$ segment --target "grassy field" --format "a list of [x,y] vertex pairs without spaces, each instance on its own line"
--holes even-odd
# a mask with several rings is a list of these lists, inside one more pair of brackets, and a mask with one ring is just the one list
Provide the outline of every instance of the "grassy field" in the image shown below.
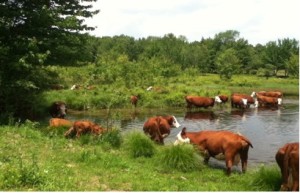
[[[106,83],[99,79],[91,81],[88,77],[86,68],[77,67],[71,70],[61,72],[62,81],[65,89],[61,90],[51,90],[44,92],[37,104],[37,109],[41,112],[54,101],[59,100],[65,101],[71,109],[75,110],[121,108],[130,108],[131,106],[129,99],[131,95],[140,95],[140,99],[138,103],[138,107],[152,108],[171,107],[184,107],[186,104],[184,98],[187,95],[196,95],[213,97],[217,95],[222,94],[229,96],[235,92],[246,93],[250,95],[252,91],[271,90],[278,90],[283,92],[285,98],[298,98],[299,94],[299,80],[290,78],[285,79],[272,77],[269,78],[246,75],[234,75],[231,80],[221,80],[218,75],[212,74],[201,75],[193,71],[189,72],[183,72],[178,76],[166,78],[161,76],[153,78],[153,81],[139,83],[128,86],[125,78],[121,78],[114,82]],[[93,90],[88,90],[83,88],[78,90],[69,90],[74,83],[84,86],[91,85],[95,86]],[[150,86],[154,86],[150,92],[145,90]],[[81,72],[83,76],[75,76],[76,72]],[[148,78],[140,76],[140,79]],[[76,80],[76,77],[81,77]]]
[[64,128],[54,129],[42,127],[37,123],[28,121],[24,124],[20,125],[0,126],[0,191],[7,191],[278,191],[280,186],[280,173],[277,165],[252,167],[244,174],[240,174],[240,166],[234,170],[231,176],[226,175],[224,169],[217,168],[202,164],[202,159],[190,145],[179,146],[168,145],[160,146],[155,144],[139,131],[135,131],[123,135],[116,129],[100,137],[83,136],[79,139],[67,139],[63,137]]

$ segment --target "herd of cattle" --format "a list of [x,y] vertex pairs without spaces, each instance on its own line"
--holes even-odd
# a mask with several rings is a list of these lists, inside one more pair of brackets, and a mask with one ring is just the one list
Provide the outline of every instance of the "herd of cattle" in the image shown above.
[[[247,138],[239,133],[235,133],[224,130],[220,131],[204,130],[196,132],[188,132],[184,126],[176,137],[175,145],[183,143],[189,143],[194,145],[199,151],[204,158],[204,162],[208,163],[210,157],[225,160],[228,175],[230,175],[232,166],[241,162],[243,172],[245,172],[247,167],[248,153],[249,147],[253,148],[253,146]],[[281,190],[285,191],[290,190],[295,191],[299,191],[299,142],[295,143],[288,143],[278,150],[275,156],[276,161],[281,170],[282,180]],[[108,130],[97,124],[87,120],[71,122],[65,119],[67,111],[66,105],[63,101],[53,102],[50,108],[50,113],[53,118],[50,119],[50,127],[57,127],[63,126],[69,128],[64,135],[66,137],[80,137],[81,135],[89,133],[97,135],[102,134]],[[275,92],[254,92],[250,95],[242,94],[232,94],[230,98],[232,108],[249,108],[251,104],[255,107],[277,107],[282,104],[282,93],[277,91]],[[144,133],[150,137],[150,139],[160,144],[164,144],[164,139],[170,134],[172,126],[178,128],[180,125],[174,116],[169,115],[165,116],[157,116],[149,118],[144,124],[143,129]],[[220,95],[213,98],[197,96],[186,96],[185,99],[187,105],[187,109],[203,107],[204,108],[213,107],[215,103],[225,103],[230,99],[224,95]],[[131,103],[136,107],[140,96],[130,96]]]

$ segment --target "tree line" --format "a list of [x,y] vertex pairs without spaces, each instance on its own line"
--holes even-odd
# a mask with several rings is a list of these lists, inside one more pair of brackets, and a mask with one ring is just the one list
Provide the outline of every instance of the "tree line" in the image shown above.
[[52,84],[59,83],[59,73],[49,70],[51,66],[84,66],[88,64],[95,64],[96,70],[92,72],[91,77],[97,79],[103,79],[106,84],[117,80],[119,76],[128,76],[128,87],[136,86],[138,80],[142,83],[141,76],[147,74],[153,80],[157,75],[167,77],[175,76],[182,71],[196,71],[201,74],[210,73],[219,74],[221,79],[229,79],[235,74],[252,74],[260,76],[276,76],[280,70],[284,70],[284,76],[299,77],[299,44],[298,40],[287,38],[269,42],[265,45],[258,44],[254,46],[244,39],[239,37],[240,33],[234,30],[230,30],[216,34],[213,38],[201,39],[200,41],[188,42],[185,36],[177,37],[171,33],[158,37],[151,36],[138,39],[124,35],[109,37],[94,37],[85,32],[95,29],[84,24],[84,19],[98,14],[99,10],[93,9],[92,3],[97,0],[84,0],[80,1],[68,0],[64,1],[58,0],[43,0],[39,1],[23,0],[9,0],[0,3],[0,123],[10,117],[30,117],[35,111],[34,103],[39,99],[39,95]]

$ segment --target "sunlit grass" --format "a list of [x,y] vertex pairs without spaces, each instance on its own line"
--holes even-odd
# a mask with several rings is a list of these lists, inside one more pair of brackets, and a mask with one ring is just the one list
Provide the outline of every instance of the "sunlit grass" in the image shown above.
[[[207,165],[203,165],[201,158],[194,154],[193,149],[188,146],[173,147],[172,145],[156,145],[140,132],[122,136],[123,140],[119,148],[115,148],[107,143],[102,143],[100,139],[90,138],[84,145],[79,139],[65,139],[63,135],[51,135],[45,132],[46,128],[41,127],[34,123],[29,122],[24,125],[18,126],[0,126],[0,191],[7,191],[277,191],[280,185],[279,178],[280,174],[279,169],[276,165],[269,168],[265,166],[249,168],[245,175],[234,171],[231,176],[227,176],[225,170]],[[181,171],[181,167],[186,168]],[[143,149],[138,151],[135,149]]]

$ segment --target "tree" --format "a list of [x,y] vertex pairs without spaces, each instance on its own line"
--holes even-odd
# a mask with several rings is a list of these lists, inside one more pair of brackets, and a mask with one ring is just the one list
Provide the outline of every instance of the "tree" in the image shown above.
[[99,12],[96,10],[91,10],[93,5],[89,4],[97,0],[84,0],[80,1],[72,0],[43,0],[39,1],[27,0],[8,0],[0,3],[0,105],[1,116],[5,118],[9,114],[20,117],[34,116],[34,109],[33,105],[38,93],[45,89],[46,83],[50,81],[50,74],[42,66],[60,61],[71,62],[80,59],[80,54],[78,54],[81,48],[84,37],[80,32],[86,30],[92,30],[95,28],[87,26],[83,23],[85,18],[91,17]]
[[216,59],[216,63],[218,72],[220,76],[220,78],[225,79],[231,79],[232,75],[240,71],[240,62],[236,55],[236,51],[232,48],[230,48],[219,54],[219,55]]
[[299,55],[293,54],[292,54],[289,60],[285,63],[287,71],[287,75],[289,75],[293,76],[297,78],[299,78]]

